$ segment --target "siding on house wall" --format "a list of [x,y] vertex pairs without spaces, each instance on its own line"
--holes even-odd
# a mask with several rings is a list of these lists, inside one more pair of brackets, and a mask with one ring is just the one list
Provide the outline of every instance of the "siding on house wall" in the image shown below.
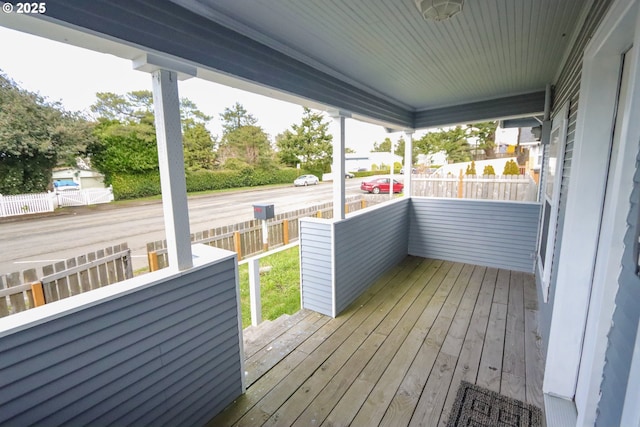
[[487,201],[457,199],[412,198],[410,209],[409,254],[429,258],[434,258],[533,273],[538,221],[541,206],[535,203]]
[[557,223],[556,235],[548,238],[556,239],[552,261],[551,277],[547,304],[543,302],[540,279],[537,277],[539,305],[539,331],[542,338],[544,354],[546,355],[557,280],[557,267],[556,263],[562,246],[562,232],[565,221],[565,216],[568,191],[575,140],[576,123],[579,105],[579,95],[583,53],[587,45],[607,11],[613,0],[595,0],[581,30],[578,35],[555,86],[553,105],[554,112],[561,110],[565,103],[569,101],[569,115],[565,148]]
[[336,310],[339,314],[384,273],[389,269],[396,265],[407,256],[409,221],[409,198],[404,198],[382,206],[373,208],[335,223],[335,262]]
[[640,315],[640,278],[636,275],[637,261],[634,251],[638,231],[640,210],[639,206],[640,194],[640,156],[639,154],[634,180],[634,188],[631,198],[631,206],[627,219],[628,228],[624,240],[625,247],[622,263],[622,270],[618,280],[619,288],[616,297],[616,307],[613,317],[612,326],[608,336],[609,344],[606,354],[601,391],[602,396],[598,408],[597,426],[616,426],[620,425],[623,406],[628,383],[629,375]]
[[[42,321],[30,322],[19,328],[8,328],[10,318],[0,325],[0,425],[7,425],[161,425],[202,425],[242,393],[241,342],[239,337],[236,275],[237,261],[235,255],[226,255],[221,261],[158,280],[154,284],[130,288],[139,277],[114,285],[120,292],[68,311],[45,317]],[[39,309],[50,310],[70,304],[70,299],[34,309],[28,316],[37,315]],[[107,295],[113,288],[93,291]],[[91,298],[89,293],[74,298]]]
[[301,280],[302,307],[330,316],[333,315],[333,283],[332,236],[332,225],[331,221],[309,218],[301,218],[299,223],[300,243],[300,258]]

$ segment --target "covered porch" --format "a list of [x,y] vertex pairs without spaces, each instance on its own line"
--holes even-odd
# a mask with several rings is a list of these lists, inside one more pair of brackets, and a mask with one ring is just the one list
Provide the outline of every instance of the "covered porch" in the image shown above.
[[210,422],[210,426],[233,425],[334,425],[446,425],[460,382],[466,381],[542,408],[543,363],[540,338],[537,333],[538,311],[534,276],[526,273],[455,262],[408,256],[388,271],[335,319],[306,309],[254,332],[251,328],[245,332],[245,371],[247,391]]

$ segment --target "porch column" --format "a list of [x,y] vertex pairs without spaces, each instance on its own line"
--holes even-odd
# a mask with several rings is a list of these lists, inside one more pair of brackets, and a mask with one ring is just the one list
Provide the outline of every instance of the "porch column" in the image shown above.
[[185,270],[193,266],[190,236],[189,220],[181,127],[180,117],[177,72],[160,69],[152,72],[154,109],[163,205],[168,254],[170,267]]
[[330,132],[333,138],[333,162],[332,166],[333,184],[333,219],[345,219],[345,149],[346,145],[345,140],[345,119],[351,115],[342,111],[330,111],[329,114],[333,119],[330,128]]
[[405,173],[404,182],[404,195],[410,197],[411,195],[411,186],[413,165],[412,162],[412,145],[413,143],[412,138],[414,131],[412,130],[405,130],[405,141],[404,164],[404,169]]
[[390,139],[391,142],[390,147],[390,175],[389,179],[390,179],[389,191],[390,199],[393,199],[393,194],[394,194],[393,190],[394,178],[394,167],[395,163],[394,148],[394,143],[393,139]]

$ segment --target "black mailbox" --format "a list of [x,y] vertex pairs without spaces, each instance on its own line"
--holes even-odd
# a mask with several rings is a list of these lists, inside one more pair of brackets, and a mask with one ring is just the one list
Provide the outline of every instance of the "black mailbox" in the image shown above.
[[274,204],[253,204],[254,212],[254,218],[264,220],[271,219],[275,217],[274,210]]

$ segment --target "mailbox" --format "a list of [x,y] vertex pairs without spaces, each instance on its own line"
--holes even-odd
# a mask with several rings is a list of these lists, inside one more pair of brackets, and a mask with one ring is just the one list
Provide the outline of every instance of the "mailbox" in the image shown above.
[[264,220],[271,219],[275,217],[274,210],[274,204],[253,204],[254,212],[254,218]]

